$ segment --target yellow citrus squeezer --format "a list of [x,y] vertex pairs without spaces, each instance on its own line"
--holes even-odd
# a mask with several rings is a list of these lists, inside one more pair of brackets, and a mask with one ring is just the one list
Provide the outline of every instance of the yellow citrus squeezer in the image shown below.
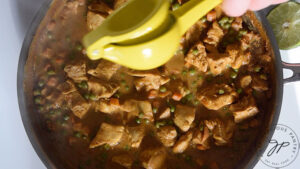
[[170,4],[169,0],[130,0],[123,6],[110,15],[98,28],[86,35],[83,39],[83,44],[87,50],[87,54],[90,59],[95,60],[102,58],[119,64],[133,69],[142,70],[152,69],[160,66],[166,63],[174,54],[178,48],[181,36],[195,23],[208,12],[222,2],[222,0],[191,0],[173,12],[169,10]]

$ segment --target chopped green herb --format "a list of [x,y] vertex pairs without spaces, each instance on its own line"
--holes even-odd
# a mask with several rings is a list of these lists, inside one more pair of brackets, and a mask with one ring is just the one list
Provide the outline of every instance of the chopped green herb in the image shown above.
[[202,131],[204,130],[204,124],[202,122],[199,126],[199,130]]
[[240,94],[243,92],[242,88],[238,88],[240,89],[237,89],[237,93]]
[[221,18],[218,23],[221,25],[223,25],[229,21],[229,18],[226,16],[225,16]]
[[230,76],[233,80],[234,79],[239,75],[235,72],[231,72]]
[[247,34],[247,30],[240,30],[239,33],[240,36],[246,35]]
[[41,104],[42,100],[42,98],[40,97],[36,97],[34,100],[35,104]]
[[199,105],[200,102],[197,100],[195,100],[194,103],[195,106]]
[[162,126],[166,125],[166,121],[160,121],[155,123],[156,128],[160,128]]
[[188,100],[186,101],[191,101],[194,97],[195,96],[191,93],[187,95],[184,97]]
[[84,93],[84,97],[87,101],[90,97],[90,96],[87,92],[85,95]]
[[222,28],[227,29],[228,29],[232,26],[231,25],[230,23],[225,23],[222,27]]
[[161,86],[159,90],[161,90],[159,91],[163,93],[167,91],[167,88],[165,86]]
[[98,100],[97,99],[96,95],[95,95],[91,93],[89,96],[89,99],[94,101]]
[[233,68],[234,73],[235,72],[239,72],[239,69],[235,69]]
[[234,21],[235,18],[231,17],[230,17],[228,21],[230,24]]
[[218,92],[220,95],[225,93],[226,92],[222,89],[221,88]]
[[78,87],[83,89],[87,89],[88,87],[88,85],[86,81],[82,81],[82,82],[78,84]]

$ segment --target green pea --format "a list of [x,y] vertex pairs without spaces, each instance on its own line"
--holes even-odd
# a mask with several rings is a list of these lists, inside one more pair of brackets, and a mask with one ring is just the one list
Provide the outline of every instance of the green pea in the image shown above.
[[47,73],[49,76],[54,75],[57,73],[53,70],[48,70]]
[[222,89],[221,88],[218,92],[220,95],[225,93],[226,92]]
[[234,79],[239,75],[235,72],[232,72],[230,75],[231,78]]
[[157,113],[157,108],[155,107],[153,107],[152,111],[154,112],[152,113]]
[[65,121],[68,121],[70,119],[69,115],[64,115],[64,117],[63,117]]
[[75,47],[75,48],[77,51],[81,51],[83,48],[83,46],[79,43],[77,43]]
[[199,52],[198,49],[193,49],[192,53],[194,54],[192,55],[198,55]]
[[232,17],[230,17],[228,21],[230,24],[234,21],[234,18]]
[[223,25],[224,30],[225,29],[229,29],[231,26],[231,24],[229,23],[227,23]]
[[165,86],[161,86],[160,88],[160,92],[164,93],[165,91],[166,93],[167,89]]
[[139,113],[139,118],[143,118],[144,117],[144,113],[142,112]]
[[222,17],[219,21],[219,24],[222,25],[228,22],[229,20],[230,19],[226,16]]
[[260,66],[256,66],[254,69],[255,72],[260,72],[261,68]]
[[48,32],[47,35],[48,39],[53,39],[53,35],[52,32]]
[[247,30],[240,30],[239,33],[240,36],[246,35],[247,34]]
[[34,90],[33,94],[34,96],[38,96],[41,95],[41,91],[39,89],[35,89],[37,90]]
[[96,101],[97,99],[96,95],[92,94],[90,94],[89,97],[90,100]]
[[172,9],[173,11],[177,10],[180,6],[180,4],[178,3],[176,3],[172,5]]
[[204,130],[204,124],[200,124],[199,126],[199,130],[202,131]]
[[147,119],[145,119],[145,123],[148,124],[151,122]]
[[200,80],[204,79],[203,78],[203,76],[202,75],[198,75],[197,79]]
[[176,75],[172,74],[174,75],[171,75],[171,79],[174,80],[176,80]]
[[130,151],[130,146],[129,145],[125,145],[124,148],[124,150],[128,151],[129,149]]
[[197,100],[195,100],[194,103],[195,106],[199,105],[200,102]]
[[109,144],[105,144],[104,147],[105,150],[109,150],[110,149],[110,145]]
[[120,98],[120,94],[119,93],[115,93],[114,96],[116,98]]
[[237,89],[237,93],[240,94],[243,92],[242,88],[238,88],[240,89]]
[[45,111],[45,108],[43,106],[39,106],[38,109],[39,112],[41,112]]
[[122,83],[120,84],[125,86],[126,85],[126,81],[124,80],[123,80],[120,82]]
[[266,80],[267,80],[267,75],[265,74],[261,74],[260,77],[261,79]]
[[45,84],[46,83],[42,80],[41,79],[38,83],[39,88],[40,87],[43,87]]
[[175,112],[176,109],[174,105],[170,105],[170,112],[173,112],[171,113]]
[[40,97],[36,97],[34,100],[35,104],[41,104],[42,100],[42,98]]
[[81,138],[82,134],[79,132],[75,132],[74,135],[75,137],[80,138]]
[[136,123],[139,124],[141,123],[141,119],[140,118],[136,118]]
[[206,22],[207,20],[207,18],[205,17],[203,17],[200,19],[202,23]]
[[84,93],[84,97],[87,101],[90,97],[90,96],[87,92],[85,95]]
[[182,72],[182,75],[186,75],[187,73],[186,69],[185,71],[184,69]]
[[196,70],[193,68],[189,70],[189,74],[190,76],[194,76],[196,74]]
[[130,91],[128,90],[130,89],[128,85],[126,85],[125,88],[126,91]]
[[191,101],[193,99],[194,95],[191,93],[187,95],[186,96],[187,101]]

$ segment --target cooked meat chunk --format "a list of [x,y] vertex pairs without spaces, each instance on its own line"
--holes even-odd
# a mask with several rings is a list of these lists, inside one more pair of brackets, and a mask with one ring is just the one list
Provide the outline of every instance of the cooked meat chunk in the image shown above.
[[131,144],[131,147],[135,148],[139,148],[140,145],[142,141],[145,134],[145,130],[143,126],[139,126],[135,127],[128,127],[127,131],[128,129],[128,131]]
[[132,169],[131,168],[133,161],[132,157],[128,154],[121,154],[119,155],[113,156],[112,158],[112,162],[114,162],[128,169]]
[[157,135],[159,139],[164,145],[164,146],[169,147],[173,146],[176,140],[177,134],[177,133],[176,129],[172,126],[166,126],[159,128],[157,132]]
[[210,136],[209,130],[206,125],[205,127],[204,125],[203,127],[203,124],[201,129],[196,129],[193,134],[193,136],[192,143],[196,145],[197,145],[197,149],[202,150],[206,150],[210,148],[210,138],[209,140]]
[[122,110],[129,113],[127,115],[126,121],[128,121],[132,118],[138,116],[139,116],[144,119],[147,119],[152,122],[154,120],[153,116],[151,103],[148,101],[141,101],[131,100],[126,100],[122,106]]
[[233,60],[232,59],[229,55],[225,54],[215,53],[209,53],[207,57],[208,65],[212,74],[214,75],[218,75],[224,72],[231,64]]
[[239,17],[235,18],[235,19],[231,25],[231,26],[235,31],[239,31],[242,27],[242,25],[243,21],[241,17]]
[[99,26],[102,24],[106,17],[104,16],[106,15],[96,13],[94,12],[88,11],[87,14],[87,25],[90,30],[94,30]]
[[230,110],[233,112],[234,120],[237,123],[239,123],[247,119],[256,115],[259,111],[256,105],[254,98],[251,96],[246,96],[248,97],[243,97],[239,102],[230,106]]
[[89,11],[96,12],[96,13],[109,14],[113,12],[113,11],[106,3],[102,1],[98,1],[97,3],[93,3],[88,6]]
[[185,151],[188,147],[193,136],[193,132],[190,131],[188,132],[184,135],[182,135],[176,143],[173,148],[173,152],[176,153],[181,153]]
[[198,21],[190,28],[188,30],[181,41],[181,43],[182,47],[186,49],[186,48],[190,48],[193,45],[198,41],[199,41],[201,34],[202,30],[203,30],[208,26],[200,20]]
[[64,94],[69,94],[75,91],[76,91],[76,90],[75,86],[73,82],[69,80],[65,81],[67,82],[61,83],[58,87],[58,89]]
[[185,59],[185,64],[187,67],[191,67],[192,66],[196,67],[199,71],[206,72],[208,67],[208,63],[206,57],[206,52],[205,47],[202,42],[198,42],[193,48],[192,47],[188,53],[186,58]]
[[252,82],[252,88],[258,91],[266,91],[270,88],[268,88],[268,83],[266,79],[264,79],[263,75],[262,77],[260,76],[254,76]]
[[164,164],[167,154],[166,150],[162,147],[157,147],[159,148],[150,148],[145,150],[141,152],[140,159],[144,168],[149,169],[163,169],[165,164]]
[[251,57],[251,53],[249,52],[241,52],[243,53],[239,53],[239,54],[236,58],[231,65],[232,68],[235,69],[239,69],[241,66],[249,64]]
[[252,77],[249,75],[245,76],[240,79],[240,85],[242,88],[246,88],[247,87],[251,84],[252,80]]
[[174,122],[181,130],[185,132],[189,130],[191,125],[195,118],[195,108],[190,107],[181,105],[177,105],[174,114]]
[[140,77],[142,77],[137,79],[134,82],[135,85],[137,90],[139,91],[143,88],[147,89],[145,90],[147,91],[151,91],[149,90],[155,89],[156,90],[160,88],[160,86],[166,84],[170,79],[166,77],[161,76],[159,72],[157,71],[141,71],[139,72],[133,72],[129,73],[133,76]]
[[214,10],[211,11],[206,15],[207,21],[211,22],[215,20],[216,20],[217,16],[217,12]]
[[116,73],[121,66],[117,64],[104,60],[101,60],[97,67],[94,69],[88,70],[88,74],[89,74],[100,79],[106,80],[110,80],[112,76]]
[[99,104],[96,104],[95,109],[95,111],[99,111],[105,113],[110,114],[118,112],[121,110],[121,106],[120,105],[112,104],[110,101],[106,100],[101,100],[97,103]]
[[92,148],[94,148],[102,145],[107,144],[111,146],[114,146],[118,144],[121,139],[124,132],[124,127],[122,126],[113,125],[105,123],[102,123],[100,128],[95,137],[91,142],[89,147]]
[[223,30],[222,30],[219,25],[215,20],[212,25],[212,29],[211,27],[207,33],[207,37],[204,40],[205,43],[215,46],[217,46],[221,39],[223,38],[224,34]]
[[83,118],[87,113],[91,105],[79,94],[80,93],[76,91],[71,93],[67,96],[69,103],[70,107],[75,116],[77,116],[79,118]]
[[68,77],[72,79],[76,82],[86,81],[87,80],[86,73],[86,65],[84,61],[77,61],[72,64],[66,65],[64,69],[65,73],[66,72]]
[[250,32],[248,33],[242,37],[241,42],[241,50],[244,51],[248,49],[252,46],[256,45],[257,43],[258,45],[261,40],[261,37],[259,35],[252,32]]
[[213,137],[215,141],[215,144],[219,146],[225,145],[229,143],[231,138],[232,138],[234,129],[234,122],[230,120],[229,120],[225,122],[218,119],[214,120],[205,120],[205,123],[208,128],[212,133]]
[[229,86],[225,84],[214,84],[213,86],[209,86],[205,88],[204,88],[198,93],[197,97],[200,102],[208,109],[213,110],[217,110],[221,108],[234,102],[234,101],[238,94]]
[[103,98],[110,98],[119,88],[119,86],[117,84],[113,83],[107,83],[98,79],[91,77],[88,81],[88,88],[89,92],[90,92],[95,95],[95,100],[97,100]]
[[119,8],[123,5],[125,4],[123,3],[125,3],[129,0],[115,0],[114,3],[114,9],[118,9]]
[[170,108],[166,108],[165,110],[160,113],[158,119],[161,119],[159,120],[169,118],[171,115]]

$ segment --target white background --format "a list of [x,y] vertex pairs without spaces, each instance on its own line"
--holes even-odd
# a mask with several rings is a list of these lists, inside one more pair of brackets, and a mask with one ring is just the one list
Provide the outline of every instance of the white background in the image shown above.
[[[27,137],[20,117],[17,99],[16,81],[17,75],[17,67],[20,50],[25,33],[34,15],[44,0],[1,0],[0,13],[0,55],[1,59],[0,64],[0,169],[44,169],[44,166],[34,151]],[[287,125],[295,130],[300,138],[300,82],[285,85],[285,88],[283,106],[280,121],[279,123]],[[300,48],[296,48],[298,49],[282,52],[282,56],[283,60],[291,62],[300,62]],[[300,156],[298,159],[286,169],[300,169]],[[256,168],[258,169],[269,168],[260,162]]]

